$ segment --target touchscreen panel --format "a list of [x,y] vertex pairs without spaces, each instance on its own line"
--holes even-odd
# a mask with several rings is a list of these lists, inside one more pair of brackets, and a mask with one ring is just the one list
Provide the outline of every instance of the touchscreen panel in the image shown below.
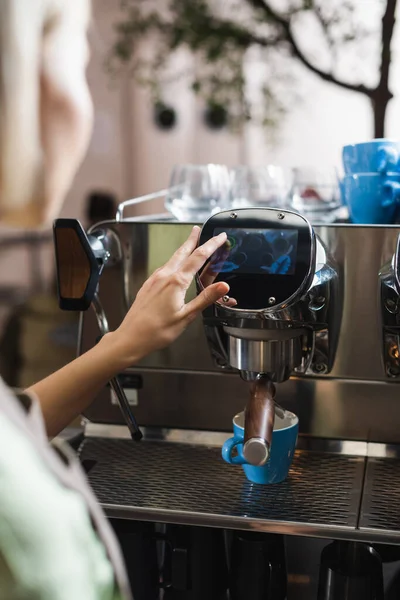
[[294,229],[267,229],[215,228],[213,234],[217,235],[225,230],[228,237],[226,244],[213,255],[210,266],[212,271],[220,274],[224,273],[247,274],[256,275],[261,274],[282,275],[289,276],[294,274],[296,269],[298,238],[298,231]]

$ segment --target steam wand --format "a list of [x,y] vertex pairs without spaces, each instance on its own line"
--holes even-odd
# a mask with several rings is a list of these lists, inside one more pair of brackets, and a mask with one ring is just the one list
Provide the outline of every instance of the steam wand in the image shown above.
[[[143,435],[133,414],[125,393],[117,377],[113,377],[109,382],[119,404],[121,412],[128,427],[132,438],[135,441],[139,441],[142,439]],[[92,304],[96,317],[97,323],[102,337],[108,333],[109,333],[109,327],[106,315],[102,305],[96,292],[93,297]]]

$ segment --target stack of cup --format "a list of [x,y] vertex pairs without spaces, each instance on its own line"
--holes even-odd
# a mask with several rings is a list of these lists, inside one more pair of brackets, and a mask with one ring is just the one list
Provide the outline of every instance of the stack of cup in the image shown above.
[[392,224],[398,221],[400,214],[400,142],[386,139],[375,139],[368,142],[345,146],[342,153],[345,175],[341,184],[341,190],[343,201],[348,207],[350,218],[353,223],[360,224]]

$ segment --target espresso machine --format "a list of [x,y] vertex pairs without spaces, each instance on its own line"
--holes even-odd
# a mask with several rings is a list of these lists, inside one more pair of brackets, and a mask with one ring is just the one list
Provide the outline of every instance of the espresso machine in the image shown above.
[[[351,600],[381,600],[383,583],[389,591],[396,585],[400,542],[400,391],[399,226],[310,225],[301,215],[269,208],[232,210],[212,216],[202,227],[199,244],[223,230],[227,232],[228,242],[204,265],[187,294],[187,302],[213,281],[226,281],[230,287],[228,295],[197,318],[177,341],[118,374],[98,395],[83,417],[83,433],[75,445],[92,487],[121,540],[136,599],[157,599],[161,586],[167,599],[225,599],[228,591],[233,599]],[[56,222],[59,281],[66,272],[71,285],[62,287],[64,307],[82,309],[78,354],[93,348],[102,332],[118,327],[143,283],[185,241],[193,224],[177,222],[167,215],[149,215],[133,219],[122,218],[120,210],[115,220],[97,224],[86,234],[76,223]],[[232,416],[247,408],[247,459],[258,465],[267,460],[274,415],[287,409],[299,417],[299,440],[289,476],[282,484],[258,485],[247,481],[240,467],[227,465],[221,458],[221,446],[232,433]],[[62,227],[74,233],[63,252],[57,236]],[[79,287],[71,284],[78,275],[81,279]]]
[[221,232],[227,232],[227,244],[215,253],[197,276],[197,288],[199,293],[212,282],[224,281],[230,285],[230,294],[204,312],[203,317],[204,327],[213,358],[218,368],[238,370],[243,380],[251,383],[250,397],[245,412],[245,442],[242,450],[247,462],[256,466],[264,465],[269,457],[275,413],[275,384],[288,380],[292,373],[322,372],[329,373],[332,368],[340,324],[339,290],[337,270],[325,247],[305,218],[294,212],[269,208],[258,208],[221,212],[211,217],[203,226],[199,241],[200,245]]

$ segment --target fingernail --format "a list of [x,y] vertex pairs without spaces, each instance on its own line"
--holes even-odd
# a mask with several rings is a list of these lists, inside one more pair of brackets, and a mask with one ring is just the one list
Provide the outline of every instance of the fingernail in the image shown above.
[[223,232],[221,233],[216,237],[220,238],[225,236],[226,238],[227,236],[226,232]]

